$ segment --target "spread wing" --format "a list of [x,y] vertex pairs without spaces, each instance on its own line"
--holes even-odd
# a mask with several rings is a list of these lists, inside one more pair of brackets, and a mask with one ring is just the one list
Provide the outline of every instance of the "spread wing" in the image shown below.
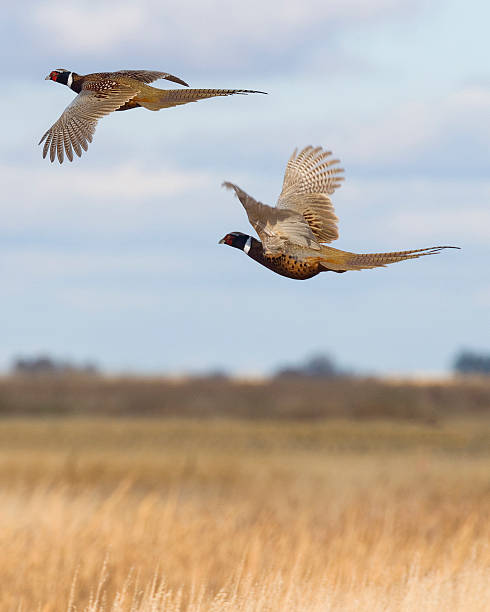
[[160,79],[163,79],[180,84],[188,87],[188,84],[182,80],[180,78],[165,72],[154,71],[138,70],[121,70],[110,74],[132,78],[148,84]]
[[303,216],[297,212],[290,210],[283,210],[263,204],[255,200],[234,184],[226,182],[222,185],[233,190],[244,207],[250,222],[256,231],[262,243],[265,255],[279,256],[286,251],[286,243],[289,242],[300,246],[319,250],[320,247],[308,224]]
[[337,216],[335,215],[334,208],[329,196],[341,185],[343,169],[337,166],[339,159],[327,159],[332,153],[319,147],[315,148],[308,146],[299,153],[295,150],[289,160],[286,169],[282,191],[277,202],[278,209],[286,209],[298,212],[305,218],[317,240],[321,242],[330,242],[338,238]]
[[82,153],[82,149],[86,151],[95,131],[98,119],[114,111],[134,97],[138,92],[128,86],[119,84],[110,80],[106,88],[100,86],[104,81],[97,83],[98,89],[91,89],[91,82],[87,83],[82,90],[68,106],[60,117],[42,137],[39,143],[40,145],[44,140],[43,159],[49,154],[52,163],[57,155],[59,163],[63,163],[65,153],[69,160],[73,162],[73,150],[80,157]]

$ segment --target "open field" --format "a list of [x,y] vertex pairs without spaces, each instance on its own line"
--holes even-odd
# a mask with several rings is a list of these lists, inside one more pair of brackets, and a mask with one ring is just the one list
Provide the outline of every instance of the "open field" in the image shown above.
[[27,417],[2,419],[0,432],[0,611],[202,611],[393,611],[485,611],[490,600],[490,431],[488,417],[481,415],[462,420],[453,418],[438,424],[392,420],[265,420]]

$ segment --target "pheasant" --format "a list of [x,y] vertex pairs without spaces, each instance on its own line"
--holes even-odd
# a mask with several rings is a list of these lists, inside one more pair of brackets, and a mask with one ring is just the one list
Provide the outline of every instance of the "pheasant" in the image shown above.
[[382,267],[392,263],[434,254],[444,249],[460,247],[440,246],[404,251],[384,253],[358,254],[340,250],[324,245],[338,238],[337,218],[329,196],[341,185],[343,169],[338,166],[339,160],[330,158],[332,152],[308,146],[299,153],[295,149],[287,164],[282,191],[275,207],[258,202],[234,184],[227,182],[223,183],[224,187],[233,190],[245,209],[251,224],[261,240],[240,232],[230,232],[218,242],[239,249],[260,264],[280,275],[297,280],[307,280],[326,270],[341,273],[348,271]]
[[154,111],[212,97],[254,93],[266,93],[253,90],[235,89],[212,89],[163,90],[147,85],[160,78],[189,87],[187,83],[175,76],[165,72],[138,70],[123,70],[115,72],[102,72],[83,75],[64,69],[58,69],[51,72],[45,79],[66,85],[79,95],[68,105],[60,117],[42,137],[39,144],[44,142],[43,159],[49,154],[52,163],[57,155],[59,164],[63,163],[65,152],[68,160],[73,161],[73,150],[80,158],[82,149],[86,151],[95,131],[97,121],[102,117],[114,111],[121,111],[139,107],[143,107]]

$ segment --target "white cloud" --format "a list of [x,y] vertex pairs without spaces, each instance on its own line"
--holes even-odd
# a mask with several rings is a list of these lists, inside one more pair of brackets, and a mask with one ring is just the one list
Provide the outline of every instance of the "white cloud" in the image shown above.
[[77,51],[97,52],[110,49],[115,45],[122,44],[136,32],[143,30],[147,25],[147,17],[138,4],[127,2],[116,3],[112,2],[102,2],[95,4],[85,2],[78,3],[59,2],[55,1],[37,5],[29,16],[37,26],[41,27],[51,45],[68,45]]
[[384,178],[360,179],[353,176],[335,196],[336,211],[340,219],[341,239],[345,248],[354,250],[359,243],[363,249],[413,248],[427,244],[453,244],[457,246],[471,245],[487,246],[490,240],[490,212],[487,205],[490,200],[490,181],[478,181],[450,179],[410,178],[390,179]]
[[243,64],[248,54],[257,57],[268,51],[272,56],[287,53],[301,53],[310,32],[322,32],[323,36],[316,42],[323,42],[325,33],[341,23],[356,24],[373,19],[377,20],[404,12],[412,13],[420,3],[412,0],[330,0],[306,0],[302,2],[295,0],[272,0],[266,3],[260,0],[231,4],[222,0],[199,0],[167,2],[163,3],[158,0],[143,0],[137,2],[107,0],[99,2],[51,0],[34,6],[32,11],[23,11],[22,16],[35,30],[41,29],[49,47],[61,49],[67,45],[75,52],[80,51],[97,57],[102,52],[109,53],[129,43],[138,48],[152,48],[162,53],[178,50],[178,55],[193,62],[212,61],[224,65]]
[[218,190],[219,181],[206,172],[181,170],[164,166],[157,169],[145,169],[140,164],[127,163],[99,170],[80,168],[75,172],[62,172],[24,166],[2,165],[0,171],[2,182],[3,199],[0,209],[3,218],[2,230],[50,229],[90,227],[94,230],[99,227],[141,227],[141,223],[150,224],[152,217],[164,206],[171,206],[175,217],[182,216],[181,200],[187,195],[199,193],[206,188],[212,187]]
[[125,200],[142,199],[150,197],[167,197],[198,189],[209,184],[210,176],[204,172],[179,170],[163,166],[157,170],[144,169],[140,165],[129,162],[120,165],[98,170],[80,168],[74,173],[51,172],[44,169],[34,169],[23,166],[14,166],[5,164],[0,167],[4,192],[17,193],[17,198],[31,199],[33,193],[39,195],[45,194],[47,198],[53,195],[69,194],[90,200]]
[[69,283],[76,286],[88,279],[92,282],[111,276],[115,276],[122,271],[128,276],[150,277],[160,275],[165,271],[171,270],[178,274],[184,270],[188,262],[186,257],[175,253],[166,255],[163,259],[161,252],[155,250],[149,251],[142,248],[115,252],[100,249],[96,251],[74,251],[48,246],[44,247],[18,246],[14,248],[3,248],[1,266],[5,269],[14,269],[19,273],[9,278],[8,283],[10,287],[20,287],[25,286],[25,278],[32,275],[39,281],[46,283],[61,279],[67,281],[66,274],[69,269]]
[[490,210],[476,208],[472,209],[462,205],[459,210],[447,211],[419,211],[415,212],[409,211],[404,211],[394,215],[390,225],[393,231],[399,233],[411,234],[422,238],[434,235],[435,227],[442,238],[445,235],[459,236],[470,243],[478,243],[487,244],[490,240]]
[[357,125],[354,132],[351,125],[342,124],[339,130],[344,133],[338,139],[345,143],[346,149],[357,162],[372,164],[386,163],[391,165],[408,162],[419,165],[427,160],[429,165],[436,166],[442,162],[447,164],[448,170],[456,166],[468,169],[467,165],[474,165],[475,157],[479,158],[476,165],[488,167],[490,160],[490,151],[488,144],[490,137],[490,123],[488,119],[490,104],[490,88],[481,86],[472,86],[454,91],[446,96],[423,101],[409,102],[379,116],[375,117],[369,122],[365,121]]

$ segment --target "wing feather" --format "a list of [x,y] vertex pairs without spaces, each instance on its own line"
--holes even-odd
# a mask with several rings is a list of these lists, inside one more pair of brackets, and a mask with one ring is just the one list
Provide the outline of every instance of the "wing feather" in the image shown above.
[[294,151],[287,164],[282,190],[277,203],[277,208],[292,210],[302,215],[310,226],[313,233],[319,242],[330,242],[338,238],[337,216],[335,214],[333,205],[329,197],[341,185],[343,169],[337,166],[339,159],[328,159],[331,155],[331,151],[326,151],[319,147],[315,148],[309,146],[298,152]]
[[269,206],[257,201],[234,184],[226,182],[222,185],[229,189],[233,190],[245,209],[251,224],[257,232],[266,255],[280,255],[287,250],[287,242],[319,251],[320,247],[310,227],[302,215],[292,210],[282,210]]
[[73,161],[73,149],[80,158],[82,149],[86,151],[95,131],[98,120],[102,117],[112,112],[133,98],[138,92],[128,86],[112,82],[106,90],[100,91],[90,89],[90,81],[67,107],[60,117],[42,137],[39,144],[44,142],[43,153],[44,159],[49,151],[51,163],[57,157],[60,164],[64,161],[64,152],[69,160]]
[[173,82],[183,85],[187,87],[190,86],[185,81],[169,73],[158,71],[136,70],[123,70],[112,73],[106,73],[109,75],[115,75],[132,78],[148,84],[160,79],[164,79]]

